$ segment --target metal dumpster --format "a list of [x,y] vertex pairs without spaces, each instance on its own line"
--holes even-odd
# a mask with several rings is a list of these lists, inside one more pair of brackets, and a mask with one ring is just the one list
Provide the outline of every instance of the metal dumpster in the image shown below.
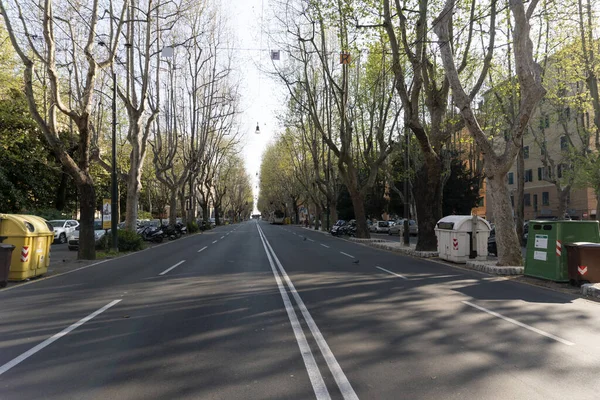
[[561,282],[569,281],[567,258],[565,244],[573,242],[587,242],[600,243],[600,231],[598,221],[538,221],[534,220],[529,222],[529,228],[524,273],[526,275]]
[[575,243],[570,243],[566,245],[567,252],[569,281],[573,284],[580,286],[583,283],[596,283],[600,282],[600,243],[578,242]]
[[30,215],[8,214],[0,214],[0,242],[15,246],[15,251],[12,252],[11,263],[8,279],[18,281],[42,275],[46,273],[50,262],[50,248],[54,238],[54,234],[51,227],[43,218]]

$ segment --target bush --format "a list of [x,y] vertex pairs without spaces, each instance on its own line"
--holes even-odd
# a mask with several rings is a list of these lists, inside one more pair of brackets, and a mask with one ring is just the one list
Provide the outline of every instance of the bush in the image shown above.
[[190,221],[186,223],[187,231],[190,234],[198,232],[200,228],[199,228],[197,223],[194,221]]
[[[135,232],[130,231],[126,230],[118,230],[118,248],[119,252],[137,251],[141,250],[145,248],[145,244],[142,238]],[[109,231],[109,233],[104,235],[98,242],[96,248],[102,250],[106,250],[110,249],[112,242],[112,236]]]

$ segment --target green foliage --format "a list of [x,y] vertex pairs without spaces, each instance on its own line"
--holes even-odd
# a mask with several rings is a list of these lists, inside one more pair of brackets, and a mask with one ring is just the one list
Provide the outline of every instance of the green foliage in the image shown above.
[[147,211],[138,211],[138,219],[152,219],[153,217],[151,213]]
[[479,193],[479,183],[483,177],[473,174],[461,160],[459,157],[454,157],[451,163],[450,171],[450,175],[444,188],[442,209],[443,215],[470,215],[472,208],[476,207],[480,198]]
[[200,229],[198,225],[195,221],[190,221],[186,223],[187,231],[190,234],[198,232]]
[[[145,244],[142,238],[136,233],[131,231],[125,230],[117,230],[118,240],[118,248],[119,252],[127,252],[143,250],[145,248]],[[98,242],[96,247],[101,250],[102,249],[106,250],[110,249],[112,242],[112,236],[109,231],[109,233],[104,235]]]
[[34,214],[43,218],[47,220],[57,220],[69,218],[71,217],[70,214],[66,213],[66,212],[51,208],[47,209],[43,209],[37,210]]

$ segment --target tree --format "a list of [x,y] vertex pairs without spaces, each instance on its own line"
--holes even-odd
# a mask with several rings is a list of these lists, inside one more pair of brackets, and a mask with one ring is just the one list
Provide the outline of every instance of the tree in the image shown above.
[[[502,152],[498,154],[479,123],[472,106],[473,101],[481,86],[476,84],[468,94],[465,90],[459,74],[461,70],[455,65],[456,48],[452,32],[458,31],[454,25],[454,14],[457,10],[454,1],[448,0],[444,8],[435,21],[434,30],[440,41],[440,50],[443,63],[453,94],[453,99],[461,114],[469,131],[483,152],[485,174],[490,188],[489,192],[496,225],[496,237],[499,258],[498,265],[522,265],[521,249],[512,220],[512,211],[506,179],[507,174],[521,148],[521,140],[534,109],[545,94],[545,90],[541,83],[541,67],[533,60],[533,48],[530,36],[530,19],[538,2],[531,1],[526,11],[523,3],[519,0],[509,0],[509,7],[514,21],[512,35],[516,73],[519,84],[520,102],[517,117],[512,127],[512,139],[507,141]],[[492,0],[488,10],[489,20],[489,32],[485,60],[478,82],[481,82],[489,66],[493,55],[497,14],[496,1]]]
[[[111,66],[119,41],[121,30],[125,20],[124,16],[128,0],[124,0],[120,16],[115,16],[111,5],[109,12],[109,23],[103,24],[103,28],[110,33],[112,48],[105,47],[102,52],[95,49],[99,26],[99,0],[94,0],[90,6],[78,9],[76,14],[70,5],[63,5],[56,14],[53,0],[46,0],[29,11],[34,15],[42,18],[29,18],[17,0],[9,10],[3,0],[0,3],[0,9],[12,44],[23,64],[24,87],[30,113],[41,131],[60,161],[74,180],[79,193],[81,229],[80,236],[79,257],[83,259],[95,259],[94,217],[96,209],[96,195],[93,178],[90,173],[91,135],[91,112],[93,97],[98,71]],[[72,121],[77,128],[78,136],[78,155],[77,160],[70,154],[61,137],[61,127],[64,119]],[[63,85],[64,69],[60,66],[70,66],[75,74],[76,101],[71,106],[63,101]],[[36,94],[37,74],[40,70],[47,76],[49,83],[48,94],[50,98],[48,103],[40,100]],[[16,31],[13,22],[17,18],[21,23],[22,34]],[[74,22],[78,24],[77,29],[73,27]]]

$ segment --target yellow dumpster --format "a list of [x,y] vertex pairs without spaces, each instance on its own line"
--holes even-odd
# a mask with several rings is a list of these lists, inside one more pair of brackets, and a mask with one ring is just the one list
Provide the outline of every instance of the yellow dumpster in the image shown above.
[[11,264],[8,279],[18,281],[42,275],[46,273],[50,262],[50,248],[55,236],[51,228],[43,218],[30,215],[6,214],[0,214],[0,243],[15,245],[15,249],[12,253]]

